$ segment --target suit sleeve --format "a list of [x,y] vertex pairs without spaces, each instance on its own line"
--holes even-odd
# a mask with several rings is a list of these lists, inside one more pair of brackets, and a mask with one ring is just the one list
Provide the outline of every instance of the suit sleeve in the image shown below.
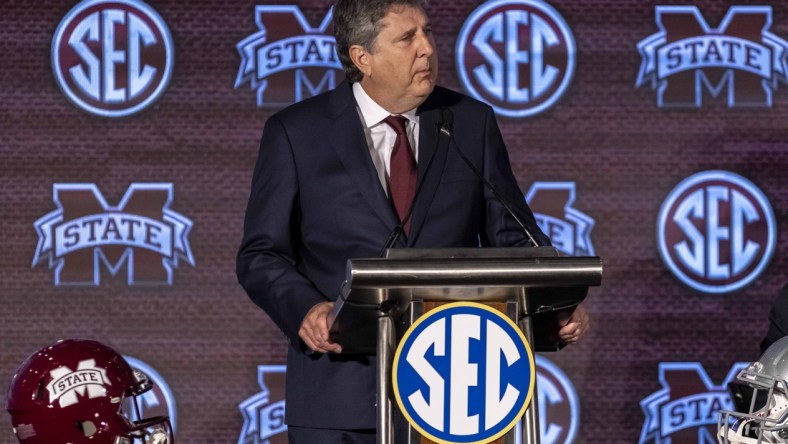
[[239,282],[253,302],[264,310],[294,345],[299,344],[298,330],[308,311],[316,304],[328,301],[299,269],[299,247],[300,243],[298,173],[287,131],[281,121],[275,115],[266,122],[253,175],[250,194],[245,217],[243,239],[237,256],[236,271]]
[[[489,107],[485,120],[484,175],[511,206],[513,211],[528,230],[540,246],[547,246],[551,245],[550,239],[541,231],[530,208],[529,208],[513,174],[507,151],[493,112]],[[485,200],[486,204],[485,219],[485,231],[481,239],[483,245],[500,246],[531,246],[530,241],[514,218],[490,191],[485,188]]]
[[788,284],[782,288],[769,313],[769,325],[767,333],[760,346],[762,354],[772,344],[783,337],[788,335]]

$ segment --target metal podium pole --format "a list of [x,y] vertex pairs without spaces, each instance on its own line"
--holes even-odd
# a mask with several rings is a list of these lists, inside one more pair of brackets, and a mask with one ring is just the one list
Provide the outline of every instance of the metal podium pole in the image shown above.
[[[538,404],[538,390],[536,376],[535,377],[533,392],[530,404],[527,408],[521,420],[522,438],[522,444],[540,444],[540,438]],[[519,325],[528,343],[532,349],[532,353],[536,354],[532,320],[531,316],[531,307],[529,307],[528,298],[524,293],[520,301],[522,308],[523,316],[520,321]],[[534,360],[537,358],[534,354]]]
[[393,319],[389,316],[385,314],[378,318],[377,363],[377,379],[376,383],[378,399],[377,400],[377,444],[393,444],[393,416],[391,395],[392,391],[391,382],[391,369],[393,361],[395,346],[395,328]]

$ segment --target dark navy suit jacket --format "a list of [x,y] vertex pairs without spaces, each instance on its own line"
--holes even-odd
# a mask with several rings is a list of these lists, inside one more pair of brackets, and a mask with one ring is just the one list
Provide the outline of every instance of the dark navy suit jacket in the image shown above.
[[[302,320],[314,304],[337,299],[349,258],[376,257],[398,221],[372,162],[350,85],[344,82],[334,90],[290,106],[267,119],[253,176],[244,229],[244,235],[237,262],[238,279],[252,300],[266,312],[289,339],[286,391],[286,423],[297,426],[340,429],[367,429],[375,427],[375,356],[308,354],[297,334]],[[422,188],[416,199],[409,236],[400,238],[397,247],[425,248],[528,245],[527,237],[501,205],[455,152],[458,147],[516,208],[519,216],[544,246],[550,242],[539,229],[513,176],[504,144],[490,106],[438,86],[417,111],[420,118],[418,180]],[[451,144],[441,143],[437,124],[442,108],[453,113]]]
[[788,283],[780,291],[771,308],[769,314],[769,325],[766,337],[762,340],[760,348],[762,354],[775,342],[783,337],[788,335]]

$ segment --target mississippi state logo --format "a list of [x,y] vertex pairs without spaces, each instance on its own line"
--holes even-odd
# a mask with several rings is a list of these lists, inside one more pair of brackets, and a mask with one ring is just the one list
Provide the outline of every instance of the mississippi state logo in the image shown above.
[[576,53],[574,38],[567,24],[558,12],[545,2],[538,0],[493,0],[483,4],[473,12],[462,27],[456,46],[456,55],[458,74],[466,90],[474,97],[491,105],[499,115],[511,117],[524,117],[537,114],[553,106],[570,84],[574,72]]
[[726,293],[739,289],[753,281],[763,272],[773,253],[776,242],[776,223],[772,209],[764,194],[748,180],[733,173],[722,171],[706,171],[694,175],[684,180],[670,193],[660,209],[658,221],[658,247],[663,260],[674,275],[691,288],[705,293]]
[[79,361],[76,371],[65,366],[49,371],[52,379],[46,387],[49,394],[50,403],[58,401],[61,408],[73,405],[79,402],[79,396],[86,396],[90,399],[107,396],[106,386],[111,385],[106,373],[106,369],[97,367],[94,359]]
[[596,223],[592,218],[573,207],[576,192],[575,182],[535,182],[528,191],[525,198],[533,212],[540,229],[549,237],[556,248],[563,253],[574,256],[595,256],[594,248],[590,236],[591,231]]
[[732,6],[716,29],[710,27],[696,6],[656,6],[656,23],[660,31],[643,40],[637,46],[643,60],[635,87],[640,87],[647,83],[657,90],[657,106],[662,107],[702,107],[705,93],[726,101],[728,107],[751,106],[772,107],[772,94],[778,85],[778,81],[788,82],[788,62],[786,58],[787,42],[768,31],[772,25],[772,8],[768,6]]
[[137,183],[130,186],[116,207],[109,205],[95,184],[54,184],[53,199],[58,208],[36,221],[34,225],[39,238],[33,262],[33,267],[47,260],[50,269],[55,268],[55,284],[99,285],[102,265],[114,276],[120,271],[125,263],[128,284],[172,284],[172,274],[181,259],[195,266],[188,238],[192,225],[192,221],[170,209],[173,196],[173,185],[165,183]]
[[177,414],[175,400],[172,392],[169,386],[162,376],[154,369],[151,366],[140,360],[129,356],[124,356],[124,358],[132,368],[137,370],[145,374],[153,384],[153,388],[142,394],[136,397],[139,413],[132,405],[131,398],[127,398],[124,402],[123,409],[127,416],[133,421],[139,421],[145,418],[168,416],[174,434],[177,426]]
[[478,303],[460,302],[443,305],[429,312],[417,320],[406,332],[397,349],[394,359],[392,374],[395,398],[403,414],[412,426],[428,439],[444,443],[488,443],[507,433],[521,417],[531,399],[536,378],[533,355],[521,331],[511,320],[496,310]]
[[728,383],[735,380],[737,374],[746,367],[748,363],[736,363],[731,369],[720,385],[714,385],[702,365],[696,362],[685,362],[675,363],[659,363],[659,381],[663,388],[643,399],[640,403],[645,419],[638,444],[683,443],[714,444],[718,442],[716,436],[718,414],[719,410],[733,410],[734,406],[726,389]]
[[237,44],[237,49],[242,59],[235,84],[236,89],[247,82],[257,93],[257,107],[281,107],[321,93],[333,89],[344,76],[336,51],[336,43],[333,36],[332,17],[331,9],[317,28],[310,26],[299,7],[294,5],[264,5],[255,7],[255,21],[259,31],[249,36]]
[[52,65],[57,83],[68,98],[79,107],[91,113],[107,117],[121,117],[135,113],[147,107],[163,93],[171,77],[174,57],[172,38],[164,21],[149,5],[137,0],[86,0],[76,5],[63,19],[56,30],[52,45]]
[[287,444],[287,426],[284,421],[285,409],[284,393],[285,389],[285,365],[276,365],[274,366],[258,366],[258,383],[262,391],[239,404],[239,408],[244,418],[244,424],[237,444]]

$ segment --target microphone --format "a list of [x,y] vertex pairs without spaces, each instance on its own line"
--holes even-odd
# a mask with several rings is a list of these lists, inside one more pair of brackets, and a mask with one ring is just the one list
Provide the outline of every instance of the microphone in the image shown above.
[[405,224],[401,223],[392,230],[383,246],[378,255],[381,258],[385,257],[386,251],[394,246],[397,242],[404,230],[404,225]]
[[[450,143],[461,158],[474,173],[477,177],[493,195],[498,202],[502,205],[507,212],[515,221],[527,237],[532,246],[537,247],[541,246],[535,239],[529,230],[514,211],[513,206],[508,200],[501,195],[498,191],[484,176],[462,152],[456,145]],[[451,138],[451,132],[453,121],[453,113],[449,109],[445,107],[441,109],[440,132]]]

